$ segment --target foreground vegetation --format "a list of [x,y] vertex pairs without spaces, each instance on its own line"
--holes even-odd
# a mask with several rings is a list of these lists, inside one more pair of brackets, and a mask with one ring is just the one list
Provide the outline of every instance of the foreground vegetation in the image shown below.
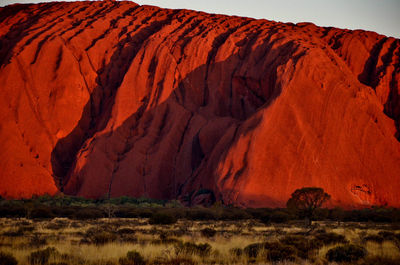
[[45,196],[24,200],[0,200],[0,265],[25,264],[29,265],[42,264],[134,265],[152,264],[156,265],[191,264],[379,264],[400,264],[400,239],[399,210],[388,208],[374,208],[350,211],[344,211],[340,209],[318,209],[313,217],[314,221],[311,227],[304,222],[303,217],[286,209],[241,209],[217,204],[209,208],[197,207],[187,208],[175,202],[128,198],[126,197],[108,200],[89,200],[81,198],[60,196],[56,197]]

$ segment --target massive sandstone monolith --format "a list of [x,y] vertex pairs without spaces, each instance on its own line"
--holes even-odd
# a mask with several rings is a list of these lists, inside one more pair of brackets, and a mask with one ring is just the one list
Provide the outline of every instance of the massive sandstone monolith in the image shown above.
[[283,206],[293,190],[306,186],[320,186],[332,195],[332,204],[350,207],[373,205],[400,206],[400,104],[399,99],[400,61],[400,41],[370,32],[318,27],[310,23],[290,24],[182,10],[171,10],[125,2],[105,1],[6,6],[0,10],[0,195],[8,197],[29,197],[34,194],[63,192],[67,194],[90,197],[119,196],[123,195],[185,200],[189,204],[208,200],[214,196],[225,203],[246,206]]

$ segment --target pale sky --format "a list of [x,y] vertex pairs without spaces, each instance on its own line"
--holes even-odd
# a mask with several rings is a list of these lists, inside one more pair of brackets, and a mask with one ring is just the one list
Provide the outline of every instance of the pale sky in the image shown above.
[[[258,18],[264,18],[270,20],[295,23],[300,22],[311,22],[319,26],[330,26],[342,28],[371,30],[385,35],[400,38],[400,0],[137,0],[133,2],[140,4],[146,4],[169,8],[183,8],[203,11],[211,13],[234,15]],[[0,0],[0,6],[16,3],[49,2],[48,0]]]

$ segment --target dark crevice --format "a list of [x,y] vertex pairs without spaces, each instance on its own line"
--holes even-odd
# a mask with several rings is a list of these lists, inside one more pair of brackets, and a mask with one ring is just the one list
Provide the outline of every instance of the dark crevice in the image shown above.
[[358,76],[358,80],[365,85],[372,87],[374,89],[376,88],[378,80],[377,77],[376,66],[378,62],[380,53],[382,49],[384,44],[387,40],[386,36],[385,38],[383,38],[375,44],[370,53],[370,57],[369,58],[365,64],[363,72]]
[[63,48],[64,47],[60,46],[57,54],[57,58],[55,67],[54,72],[56,73],[60,67],[63,56]]
[[72,24],[72,27],[61,34],[62,35],[68,31],[73,29],[82,24],[82,22],[87,21],[85,25],[83,26],[71,36],[67,40],[70,41],[74,38],[81,34],[84,30],[90,28],[91,25],[96,21],[102,18],[114,9],[115,9],[116,5],[111,6],[111,7],[106,5],[104,8],[97,10],[92,14],[88,16],[83,19],[79,20],[75,23]]
[[[116,18],[111,20],[109,26],[101,35],[96,38],[92,40],[91,44],[86,48],[84,49],[87,51],[93,47],[99,40],[103,39],[110,34],[110,32],[116,28],[117,28],[117,22],[125,17],[119,16]],[[124,34],[120,34],[120,36],[118,37],[120,37]]]
[[34,58],[31,63],[32,64],[34,64],[36,61],[42,48],[42,47],[47,41],[51,36],[51,35],[52,34],[48,35],[38,43],[37,48],[35,53]]
[[39,11],[31,10],[29,5],[13,5],[5,7],[1,10],[0,16],[0,20],[4,20],[6,18],[1,18],[1,16],[5,16],[16,13],[22,11],[26,13],[26,17],[25,21],[13,25],[7,33],[0,38],[0,67],[9,63],[14,54],[13,53],[14,47],[25,37],[26,37],[32,27],[37,24],[40,18],[46,15],[49,11],[56,3],[51,3],[43,6]]
[[193,172],[199,167],[205,156],[201,146],[199,136],[199,131],[194,137],[192,144],[191,164],[191,167]]
[[395,123],[397,130],[395,136],[398,141],[400,141],[400,101],[398,76],[400,76],[400,46],[399,44],[397,51],[397,64],[394,64],[396,70],[393,71],[391,78],[390,85],[389,83],[390,90],[388,98],[384,106],[384,113],[395,121]]

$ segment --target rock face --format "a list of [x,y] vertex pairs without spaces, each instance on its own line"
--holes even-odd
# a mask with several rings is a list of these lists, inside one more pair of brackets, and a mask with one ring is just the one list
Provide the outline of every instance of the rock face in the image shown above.
[[370,32],[323,28],[308,23],[290,24],[182,10],[171,10],[125,2],[104,1],[8,6],[0,9],[0,195],[8,197],[27,197],[38,194],[62,192],[87,197],[120,196],[125,195],[184,200],[189,204],[204,201],[211,203],[216,200],[243,206],[283,206],[294,190],[306,186],[323,187],[332,197],[332,204],[350,207],[369,205],[400,206],[400,100],[399,96],[400,64],[400,41]]

